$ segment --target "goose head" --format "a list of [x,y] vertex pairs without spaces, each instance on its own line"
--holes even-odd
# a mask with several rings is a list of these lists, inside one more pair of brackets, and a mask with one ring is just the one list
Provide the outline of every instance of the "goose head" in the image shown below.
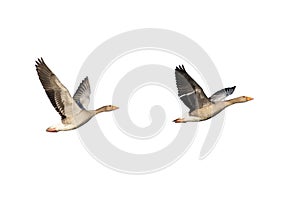
[[104,106],[95,110],[96,114],[103,112],[107,112],[115,110],[119,108],[119,107],[112,105],[108,105]]
[[104,112],[107,112],[115,110],[119,108],[119,107],[112,105],[106,105],[108,106],[104,106]]
[[240,102],[245,102],[253,100],[254,98],[246,96],[243,96],[239,97],[239,99]]
[[242,103],[253,100],[254,98],[246,96],[241,96],[239,97],[225,101],[227,104],[227,106],[237,103]]

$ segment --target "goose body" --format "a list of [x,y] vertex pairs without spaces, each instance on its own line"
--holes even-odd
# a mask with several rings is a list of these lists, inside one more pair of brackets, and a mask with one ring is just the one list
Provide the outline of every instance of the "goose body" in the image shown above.
[[87,110],[89,104],[90,98],[90,87],[88,77],[83,80],[79,86],[73,97],[72,97],[67,89],[59,80],[56,76],[47,66],[42,58],[41,58],[36,61],[36,68],[39,78],[46,93],[51,103],[55,109],[61,117],[61,122],[46,129],[47,132],[51,132],[66,131],[75,129],[81,126],[89,121],[93,117],[98,113],[110,111],[114,110],[119,108],[116,106],[110,105],[104,106],[95,110]]
[[249,97],[243,96],[228,100],[224,100],[225,98],[233,93],[236,87],[225,88],[215,93],[210,97],[208,98],[201,87],[192,79],[186,71],[183,65],[175,68],[175,73],[176,83],[178,91],[178,95],[183,102],[190,110],[187,117],[182,118],[178,118],[174,120],[175,123],[196,122],[203,121],[211,118],[219,113],[227,107],[232,105],[236,103],[241,103],[253,100],[253,98]]

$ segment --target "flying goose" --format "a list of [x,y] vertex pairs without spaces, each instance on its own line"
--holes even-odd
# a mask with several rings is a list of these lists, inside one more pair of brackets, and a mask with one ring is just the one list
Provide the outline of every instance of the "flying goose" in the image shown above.
[[209,119],[214,116],[221,112],[223,109],[236,103],[241,103],[253,100],[251,97],[243,96],[228,100],[224,100],[225,98],[233,93],[235,89],[235,85],[234,87],[225,88],[215,93],[210,97],[208,98],[201,87],[192,79],[186,71],[183,65],[176,67],[175,71],[176,83],[178,91],[178,95],[183,102],[190,110],[188,114],[188,117],[175,119],[173,122],[177,123],[194,122],[203,121]]
[[90,99],[90,87],[88,77],[85,78],[80,84],[72,99],[72,97],[66,87],[62,84],[56,76],[47,66],[42,57],[36,61],[36,68],[39,78],[46,93],[51,103],[55,109],[61,117],[61,123],[50,127],[46,129],[47,132],[51,132],[66,131],[75,129],[81,126],[87,122],[93,117],[97,114],[102,112],[106,112],[118,109],[117,106],[110,105],[104,106],[95,110],[87,110]]

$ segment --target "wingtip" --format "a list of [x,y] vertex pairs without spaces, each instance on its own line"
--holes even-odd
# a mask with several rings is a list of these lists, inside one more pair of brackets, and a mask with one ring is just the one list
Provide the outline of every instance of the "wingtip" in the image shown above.
[[175,70],[181,71],[185,71],[185,68],[183,64],[181,65],[176,66]]
[[39,58],[35,61],[36,65],[35,66],[37,67],[42,64],[46,64],[45,63],[42,57]]

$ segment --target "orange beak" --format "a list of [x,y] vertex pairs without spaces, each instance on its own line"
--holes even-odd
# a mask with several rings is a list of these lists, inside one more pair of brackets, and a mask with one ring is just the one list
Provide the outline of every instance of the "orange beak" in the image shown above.
[[246,97],[246,100],[249,101],[255,99],[251,97]]

